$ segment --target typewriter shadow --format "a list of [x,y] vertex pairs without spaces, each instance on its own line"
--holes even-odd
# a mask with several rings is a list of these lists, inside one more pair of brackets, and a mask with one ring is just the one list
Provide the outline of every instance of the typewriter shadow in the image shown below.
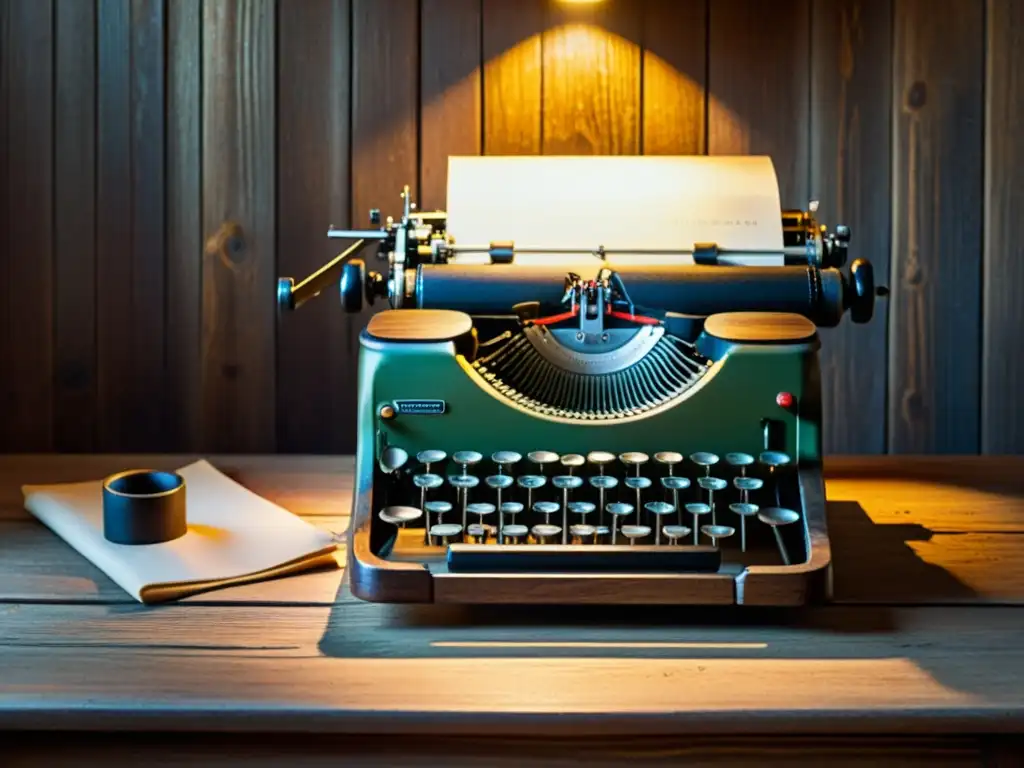
[[879,524],[874,522],[859,503],[854,501],[829,501],[827,507],[833,566],[833,601],[839,603],[855,603],[901,605],[944,604],[972,602],[978,595],[975,591],[942,566],[925,560],[912,548],[915,543],[936,544],[931,549],[941,552],[941,545],[947,538],[961,536],[959,532],[935,532],[924,526],[913,523]]
[[[910,545],[940,536],[919,525],[881,525],[874,523],[857,502],[836,501],[828,506],[835,568],[835,593],[832,603],[801,608],[780,609],[747,607],[511,605],[507,606],[383,605],[356,601],[343,583],[319,644],[322,655],[338,658],[464,661],[477,665],[490,659],[582,660],[617,659],[621,661],[742,659],[752,661],[865,662],[878,665],[878,674],[920,675],[949,690],[984,697],[995,696],[1000,665],[1008,662],[1003,649],[1020,647],[1020,623],[1007,612],[981,609],[948,610],[949,603],[970,603],[973,591],[943,568],[920,559]],[[911,605],[936,604],[934,611],[913,611]],[[967,664],[956,661],[965,656],[976,660]]]
[[919,525],[876,525],[856,502],[836,501],[828,505],[835,570],[835,592],[832,604],[786,609],[745,607],[484,605],[472,606],[424,605],[375,605],[354,600],[344,585],[320,643],[320,651],[328,656],[387,658],[495,657],[646,657],[723,657],[862,658],[864,653],[891,654],[894,636],[907,633],[899,605],[966,602],[975,593],[941,567],[921,561],[909,543],[930,539],[935,534]]

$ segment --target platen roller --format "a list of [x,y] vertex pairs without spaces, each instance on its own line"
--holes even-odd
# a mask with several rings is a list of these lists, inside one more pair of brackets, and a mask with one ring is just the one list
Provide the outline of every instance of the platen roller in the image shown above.
[[[822,327],[833,327],[840,322],[844,311],[856,300],[857,292],[853,282],[835,268],[821,269],[810,266],[760,267],[755,266],[659,265],[612,265],[594,260],[595,272],[603,266],[611,268],[622,278],[631,298],[638,306],[655,307],[668,312],[704,316],[726,311],[769,311],[801,314]],[[564,291],[565,266],[474,264],[423,264],[418,267],[415,291],[416,307],[426,309],[453,309],[476,315],[510,314],[514,305],[521,302],[538,301],[543,306],[558,306]]]

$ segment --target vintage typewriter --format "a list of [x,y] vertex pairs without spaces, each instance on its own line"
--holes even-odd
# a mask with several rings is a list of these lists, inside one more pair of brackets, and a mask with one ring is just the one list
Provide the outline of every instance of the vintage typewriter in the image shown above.
[[[784,243],[777,253],[743,253],[712,242],[680,243],[674,248],[608,247],[578,231],[579,247],[497,241],[461,244],[445,211],[419,212],[405,188],[400,220],[370,212],[375,228],[327,233],[356,243],[298,285],[288,277],[278,281],[278,304],[290,310],[339,282],[341,303],[349,313],[385,300],[361,334],[358,373],[358,444],[348,559],[351,589],[360,598],[377,602],[799,605],[828,594],[830,551],[825,515],[818,327],[836,326],[847,312],[854,323],[867,323],[884,288],[876,288],[870,262],[857,258],[845,274],[850,229],[819,226],[814,210],[776,210]],[[381,266],[373,270],[356,255],[374,243]]]

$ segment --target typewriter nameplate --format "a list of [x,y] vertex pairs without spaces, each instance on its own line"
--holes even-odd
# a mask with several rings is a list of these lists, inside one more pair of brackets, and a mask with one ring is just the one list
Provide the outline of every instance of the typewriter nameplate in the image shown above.
[[402,399],[393,401],[393,406],[397,415],[443,415],[446,411],[446,401],[434,399]]

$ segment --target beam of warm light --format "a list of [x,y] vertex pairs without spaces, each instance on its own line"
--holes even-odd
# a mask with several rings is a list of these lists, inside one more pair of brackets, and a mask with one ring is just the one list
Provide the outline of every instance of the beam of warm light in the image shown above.
[[430,643],[431,647],[448,648],[543,649],[709,649],[732,650],[763,650],[768,648],[768,644],[763,642],[614,642],[585,641],[436,641]]

